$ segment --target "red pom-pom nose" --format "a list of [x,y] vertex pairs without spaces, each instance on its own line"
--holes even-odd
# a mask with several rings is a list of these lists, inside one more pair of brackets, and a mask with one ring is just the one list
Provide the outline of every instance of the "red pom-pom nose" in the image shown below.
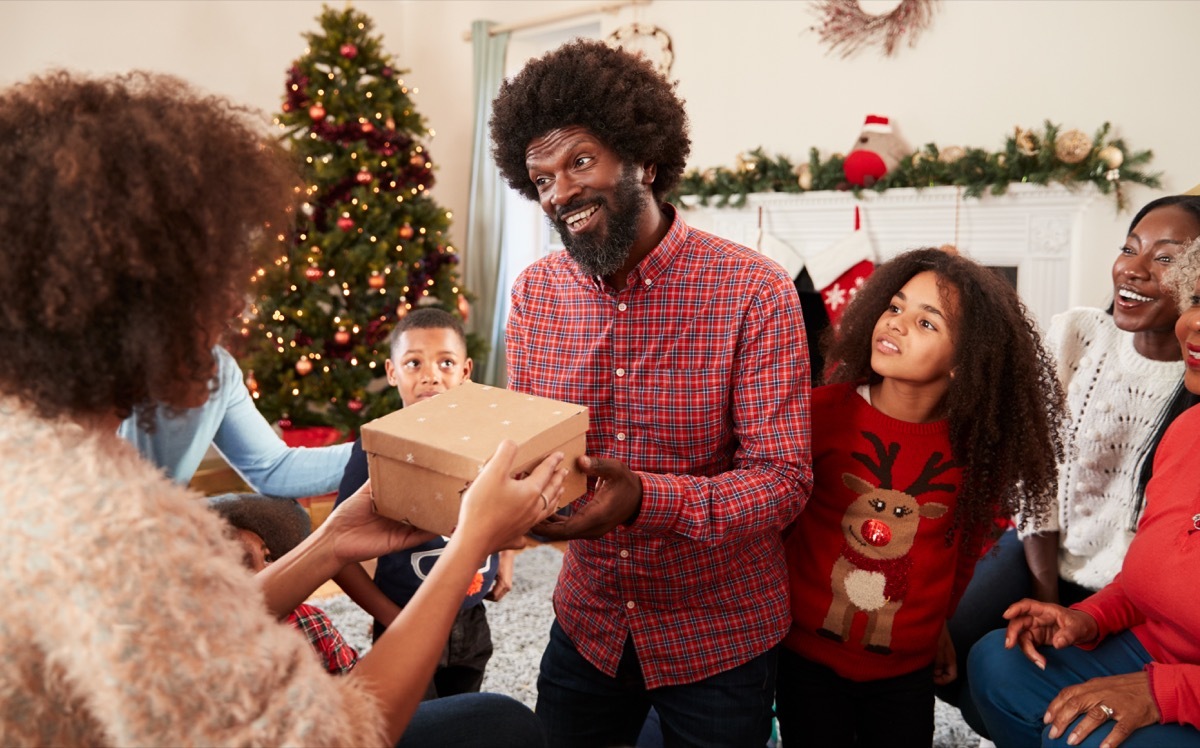
[[891,531],[889,526],[884,522],[877,519],[869,519],[864,521],[860,529],[860,533],[864,540],[871,545],[878,547],[886,545],[891,541]]

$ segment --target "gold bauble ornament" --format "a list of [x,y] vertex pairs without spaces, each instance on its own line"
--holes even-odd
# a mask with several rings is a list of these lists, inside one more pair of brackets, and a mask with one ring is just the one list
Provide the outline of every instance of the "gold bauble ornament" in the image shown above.
[[1120,148],[1113,145],[1107,145],[1099,150],[1097,155],[1105,164],[1110,169],[1118,169],[1123,163],[1124,155]]
[[368,284],[371,289],[379,289],[383,287],[385,283],[385,280],[383,276],[377,273],[373,273],[368,279]]
[[951,164],[961,159],[966,153],[965,149],[960,146],[949,146],[939,151],[938,160],[947,164]]
[[1006,164],[1007,160],[1005,154],[997,154],[996,159],[996,166],[1003,168]]
[[351,334],[344,330],[338,330],[334,335],[335,342],[339,345],[346,345],[350,343],[351,339]]
[[704,170],[701,175],[702,181],[707,184],[711,184],[715,182],[717,174],[717,169],[711,167]]
[[795,170],[797,177],[799,187],[803,190],[811,190],[813,185],[813,174],[809,163],[804,163],[797,166]]
[[1014,139],[1017,151],[1024,156],[1034,156],[1038,153],[1039,148],[1036,136],[1030,131],[1017,126],[1015,128]]
[[739,153],[736,159],[736,163],[737,171],[741,172],[743,171],[747,172],[756,170],[757,161],[753,155],[743,153]]
[[1060,133],[1055,140],[1055,155],[1061,161],[1068,164],[1076,164],[1085,160],[1091,152],[1093,145],[1091,138],[1080,130],[1072,129]]

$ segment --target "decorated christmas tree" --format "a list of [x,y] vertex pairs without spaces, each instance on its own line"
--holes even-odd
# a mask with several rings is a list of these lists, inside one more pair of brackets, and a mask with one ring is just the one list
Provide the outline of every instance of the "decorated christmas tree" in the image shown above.
[[401,406],[396,389],[387,385],[384,369],[387,336],[398,319],[416,307],[435,305],[465,316],[469,307],[457,274],[458,258],[448,239],[450,215],[428,195],[434,182],[432,158],[419,139],[433,135],[418,114],[401,75],[366,16],[353,10],[335,11],[326,7],[320,17],[321,32],[306,35],[309,48],[289,69],[283,106],[277,119],[286,145],[302,165],[304,197],[293,234],[282,238],[279,255],[257,271],[253,279],[254,298],[242,321],[241,338],[234,344],[252,394],[263,415],[283,426],[328,426],[346,432]]

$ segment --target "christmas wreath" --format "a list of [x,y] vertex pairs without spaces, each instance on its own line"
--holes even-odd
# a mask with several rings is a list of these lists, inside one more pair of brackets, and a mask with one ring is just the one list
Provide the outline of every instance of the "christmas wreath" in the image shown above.
[[857,0],[821,0],[815,4],[814,11],[822,20],[819,26],[813,27],[823,42],[829,44],[831,52],[840,49],[842,58],[850,56],[866,45],[882,44],[885,56],[893,56],[897,44],[907,36],[909,47],[914,45],[918,34],[929,25],[935,0],[902,0],[890,13],[872,14],[865,11]]

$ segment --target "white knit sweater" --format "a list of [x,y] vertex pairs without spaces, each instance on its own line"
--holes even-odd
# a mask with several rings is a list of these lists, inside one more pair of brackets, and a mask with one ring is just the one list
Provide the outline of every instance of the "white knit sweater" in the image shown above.
[[1060,532],[1059,573],[1063,578],[1094,590],[1110,583],[1118,572],[1133,536],[1132,528],[1139,457],[1160,413],[1182,379],[1182,361],[1164,362],[1147,359],[1134,350],[1132,334],[1119,330],[1105,310],[1079,307],[1053,317],[1046,343],[1057,362],[1059,376],[1066,392],[1071,421],[1067,438],[1068,458],[1060,468],[1057,512],[1052,511],[1048,525],[1040,529]]
[[302,634],[268,614],[257,582],[241,565],[242,550],[223,535],[219,520],[197,495],[168,481],[115,434],[96,435],[68,422],[41,420],[15,400],[0,397],[0,588],[9,590],[0,629],[0,745],[295,746],[384,744],[381,715],[373,699],[352,678],[327,675]]

